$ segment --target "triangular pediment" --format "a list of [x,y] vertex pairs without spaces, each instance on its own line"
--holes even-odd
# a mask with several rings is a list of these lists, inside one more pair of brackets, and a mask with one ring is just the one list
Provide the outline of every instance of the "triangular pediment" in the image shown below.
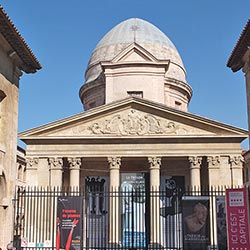
[[247,137],[247,132],[243,130],[188,113],[184,112],[142,99],[132,97],[110,104],[101,106],[92,110],[55,122],[18,134],[22,140],[45,138],[63,138],[67,139],[72,138],[95,138],[95,140],[99,138],[118,138],[141,137],[146,138],[175,137],[185,137],[194,138],[211,137],[236,136],[244,138]]
[[130,45],[125,49],[113,58],[112,63],[125,62],[154,62],[158,61],[153,55],[141,46],[136,43],[134,43]]

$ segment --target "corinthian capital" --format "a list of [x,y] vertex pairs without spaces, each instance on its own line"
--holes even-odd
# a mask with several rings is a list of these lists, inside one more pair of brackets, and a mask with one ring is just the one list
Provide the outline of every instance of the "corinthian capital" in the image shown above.
[[191,156],[188,158],[190,163],[191,163],[190,166],[192,168],[200,168],[200,166],[202,161],[202,157],[196,156]]
[[218,156],[208,156],[207,159],[208,165],[209,163],[208,167],[211,168],[219,168],[220,161],[220,157]]
[[63,162],[62,158],[52,157],[54,158],[49,158],[48,161],[49,161],[50,169],[62,169],[63,163]]
[[112,157],[108,157],[108,161],[110,166],[110,169],[119,169],[121,164],[121,157],[116,157],[110,156]]
[[242,168],[242,165],[244,161],[244,158],[240,155],[236,156],[231,156],[229,157],[229,161],[231,165],[231,168]]
[[148,157],[148,161],[150,165],[150,169],[159,169],[161,165],[161,157]]
[[39,161],[39,159],[37,158],[31,157],[27,157],[29,158],[26,158],[27,169],[37,169],[37,165]]
[[71,169],[79,169],[81,166],[81,158],[73,157],[69,157],[68,160],[70,168]]

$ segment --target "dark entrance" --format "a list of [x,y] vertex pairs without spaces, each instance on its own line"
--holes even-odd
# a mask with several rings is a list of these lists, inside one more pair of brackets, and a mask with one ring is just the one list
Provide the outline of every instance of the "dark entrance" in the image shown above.
[[150,218],[149,214],[150,212],[149,181],[149,177],[148,173],[122,173],[121,176],[121,240],[121,244],[124,249],[147,249],[150,239]]

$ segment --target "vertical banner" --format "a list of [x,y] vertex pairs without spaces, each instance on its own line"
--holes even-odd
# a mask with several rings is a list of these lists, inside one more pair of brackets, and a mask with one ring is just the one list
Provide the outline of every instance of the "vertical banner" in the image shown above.
[[121,173],[121,187],[122,205],[121,203],[122,209],[121,213],[122,233],[122,245],[125,247],[146,247],[146,238],[145,215],[145,204],[146,200],[145,189],[145,178],[144,174],[140,173]]
[[185,196],[182,201],[183,207],[183,244],[185,250],[207,250],[208,246],[210,242],[210,233],[209,210],[209,197]]
[[82,197],[68,197],[60,196],[57,200],[57,225],[56,246],[56,250],[62,249],[69,250],[82,250]]
[[249,207],[248,192],[247,188],[239,188],[237,189],[226,189],[227,217],[228,249],[231,250],[239,249],[244,250],[250,250],[249,235]]
[[221,250],[227,250],[227,231],[226,212],[226,203],[225,196],[220,196],[216,197],[216,215],[217,231],[217,235],[218,249]]

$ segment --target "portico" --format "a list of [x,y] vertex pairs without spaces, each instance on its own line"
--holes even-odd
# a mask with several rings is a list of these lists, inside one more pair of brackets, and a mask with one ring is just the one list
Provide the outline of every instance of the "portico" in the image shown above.
[[[185,177],[185,185],[189,186],[212,185],[242,185],[242,161],[240,143],[247,135],[245,131],[209,120],[138,98],[133,97],[108,105],[100,110],[94,110],[34,129],[21,133],[20,137],[27,145],[27,181],[30,185],[53,186],[83,186],[85,176],[99,176],[103,175],[110,176],[110,189],[119,187],[119,175],[123,172],[148,172],[150,177],[150,190],[160,186],[160,175],[168,176],[181,175]],[[229,145],[228,140],[232,141]]]

